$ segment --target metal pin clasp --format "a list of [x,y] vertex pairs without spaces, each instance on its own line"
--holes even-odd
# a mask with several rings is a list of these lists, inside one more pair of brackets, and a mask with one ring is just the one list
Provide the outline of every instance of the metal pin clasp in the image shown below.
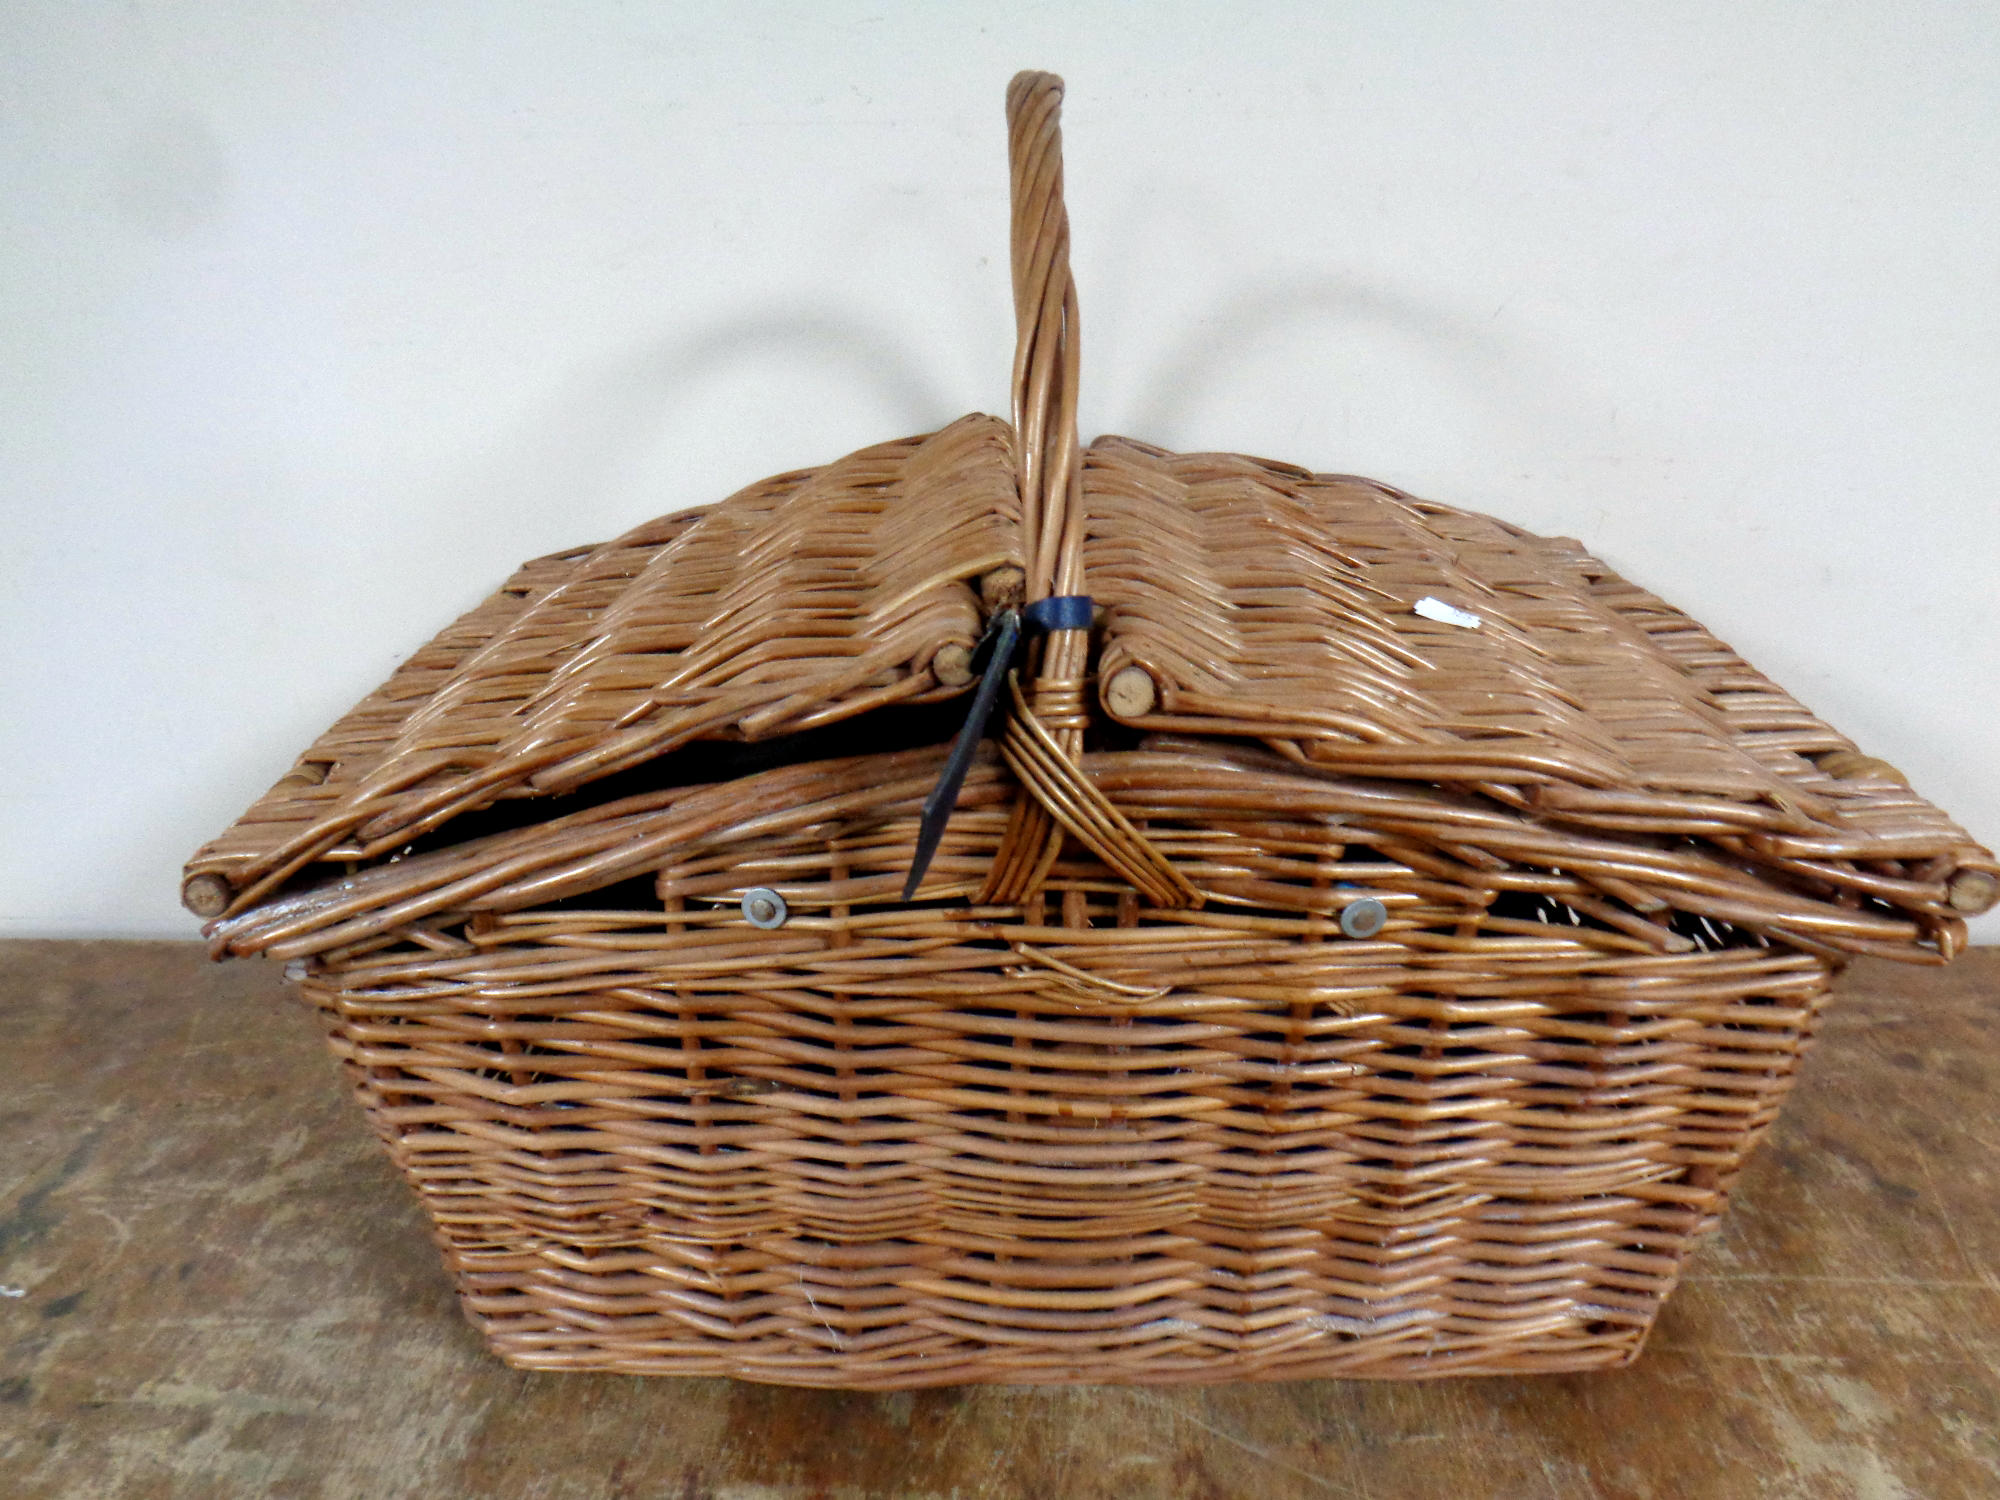
[[1387,919],[1387,910],[1383,902],[1373,896],[1365,896],[1348,902],[1339,912],[1339,925],[1343,935],[1353,939],[1365,939],[1373,937],[1382,931]]
[[759,929],[774,929],[782,927],[788,919],[789,909],[783,897],[775,890],[765,887],[749,889],[742,898],[741,909],[746,920]]

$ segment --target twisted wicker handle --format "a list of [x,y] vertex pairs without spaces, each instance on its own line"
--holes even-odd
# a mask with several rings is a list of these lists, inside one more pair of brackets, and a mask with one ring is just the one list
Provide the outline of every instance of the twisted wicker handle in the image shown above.
[[[1013,384],[1015,458],[1022,509],[1026,603],[1082,594],[1082,468],[1076,416],[1079,340],[1077,299],[1070,266],[1059,122],[1063,83],[1051,73],[1023,72],[1010,81],[1007,97],[1012,203],[1011,244],[1017,339]],[[1002,753],[1023,788],[979,898],[982,904],[1016,905],[1042,889],[1069,833],[1157,906],[1200,906],[1202,897],[1084,775],[1080,767],[1087,716],[1083,703],[1089,644],[1087,624],[1053,628],[1033,648],[1026,692],[1015,686],[1015,710],[1002,737]]]
[[[1069,228],[1064,201],[1059,117],[1064,85],[1052,74],[1029,71],[1014,76],[1007,91],[1011,204],[1010,246],[1017,335],[1012,387],[1014,458],[1021,505],[1026,604],[1080,591],[1081,476],[1076,425],[1078,358],[1077,302],[1069,261]],[[1039,889],[1060,850],[1064,830],[1048,810],[1056,789],[1025,780],[980,897],[982,904],[1016,904]],[[1057,699],[1078,706],[1088,647],[1085,631],[1059,630],[1030,646],[1028,697],[1038,709],[1049,710]],[[1056,754],[1074,766],[1082,749],[1082,714],[1057,713]]]
[[1060,120],[1062,79],[1045,72],[1021,72],[1011,80],[1007,94],[1012,213],[1010,242],[1017,335],[1012,391],[1016,467],[1022,504],[1027,602],[1080,591],[1081,472],[1076,415],[1078,372],[1078,308],[1069,259],[1070,235],[1064,200]]
[[[1070,264],[1059,121],[1063,82],[1051,73],[1022,72],[1011,81],[1007,95],[1012,204],[1011,244],[1017,339],[1013,379],[1014,440],[1026,562],[1025,600],[1031,606],[1048,597],[1082,595],[1083,469],[1077,431],[1078,309]],[[1199,906],[1203,898],[1083,774],[1080,765],[1088,716],[1083,703],[1089,646],[1088,624],[1052,628],[1032,649],[1025,691],[1015,686],[1015,710],[1002,737],[1002,754],[1023,787],[979,898],[981,904],[1015,905],[1041,890],[1069,833],[1157,906]]]

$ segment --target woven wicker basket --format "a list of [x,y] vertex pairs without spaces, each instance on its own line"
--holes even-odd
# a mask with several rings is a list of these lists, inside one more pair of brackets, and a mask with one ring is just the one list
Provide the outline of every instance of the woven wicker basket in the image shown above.
[[1062,202],[1057,79],[1025,73],[1009,89],[1017,346],[1012,423],[975,415],[526,566],[320,739],[243,819],[191,861],[184,893],[221,954],[288,959],[375,1127],[429,1210],[468,1314],[509,1363],[872,1388],[980,1381],[1161,1381],[1577,1370],[1627,1362],[1793,1079],[1833,973],[1851,953],[1943,962],[2000,889],[1993,856],[1695,623],[1581,549],[1368,482],[1256,459],[1076,440],[1077,315]]

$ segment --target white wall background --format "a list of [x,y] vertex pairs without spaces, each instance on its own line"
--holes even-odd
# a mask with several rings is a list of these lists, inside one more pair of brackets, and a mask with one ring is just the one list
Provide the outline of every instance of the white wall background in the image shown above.
[[176,902],[177,869],[328,723],[516,562],[973,409],[1004,410],[1009,352],[1002,89],[1022,65],[1066,74],[1069,181],[1084,329],[1084,427],[1359,472],[1590,542],[1615,565],[1686,607],[1990,842],[2000,841],[2000,510],[1993,499],[2000,370],[2000,10],[1946,4],[1004,4],[40,3],[0,14],[0,689],[0,933],[193,935]]

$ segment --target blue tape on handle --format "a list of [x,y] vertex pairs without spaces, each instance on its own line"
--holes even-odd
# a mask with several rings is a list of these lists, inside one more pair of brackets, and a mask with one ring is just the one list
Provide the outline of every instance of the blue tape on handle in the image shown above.
[[1029,625],[1048,631],[1088,629],[1091,623],[1094,607],[1092,597],[1085,595],[1050,596],[1027,606],[1023,616]]

